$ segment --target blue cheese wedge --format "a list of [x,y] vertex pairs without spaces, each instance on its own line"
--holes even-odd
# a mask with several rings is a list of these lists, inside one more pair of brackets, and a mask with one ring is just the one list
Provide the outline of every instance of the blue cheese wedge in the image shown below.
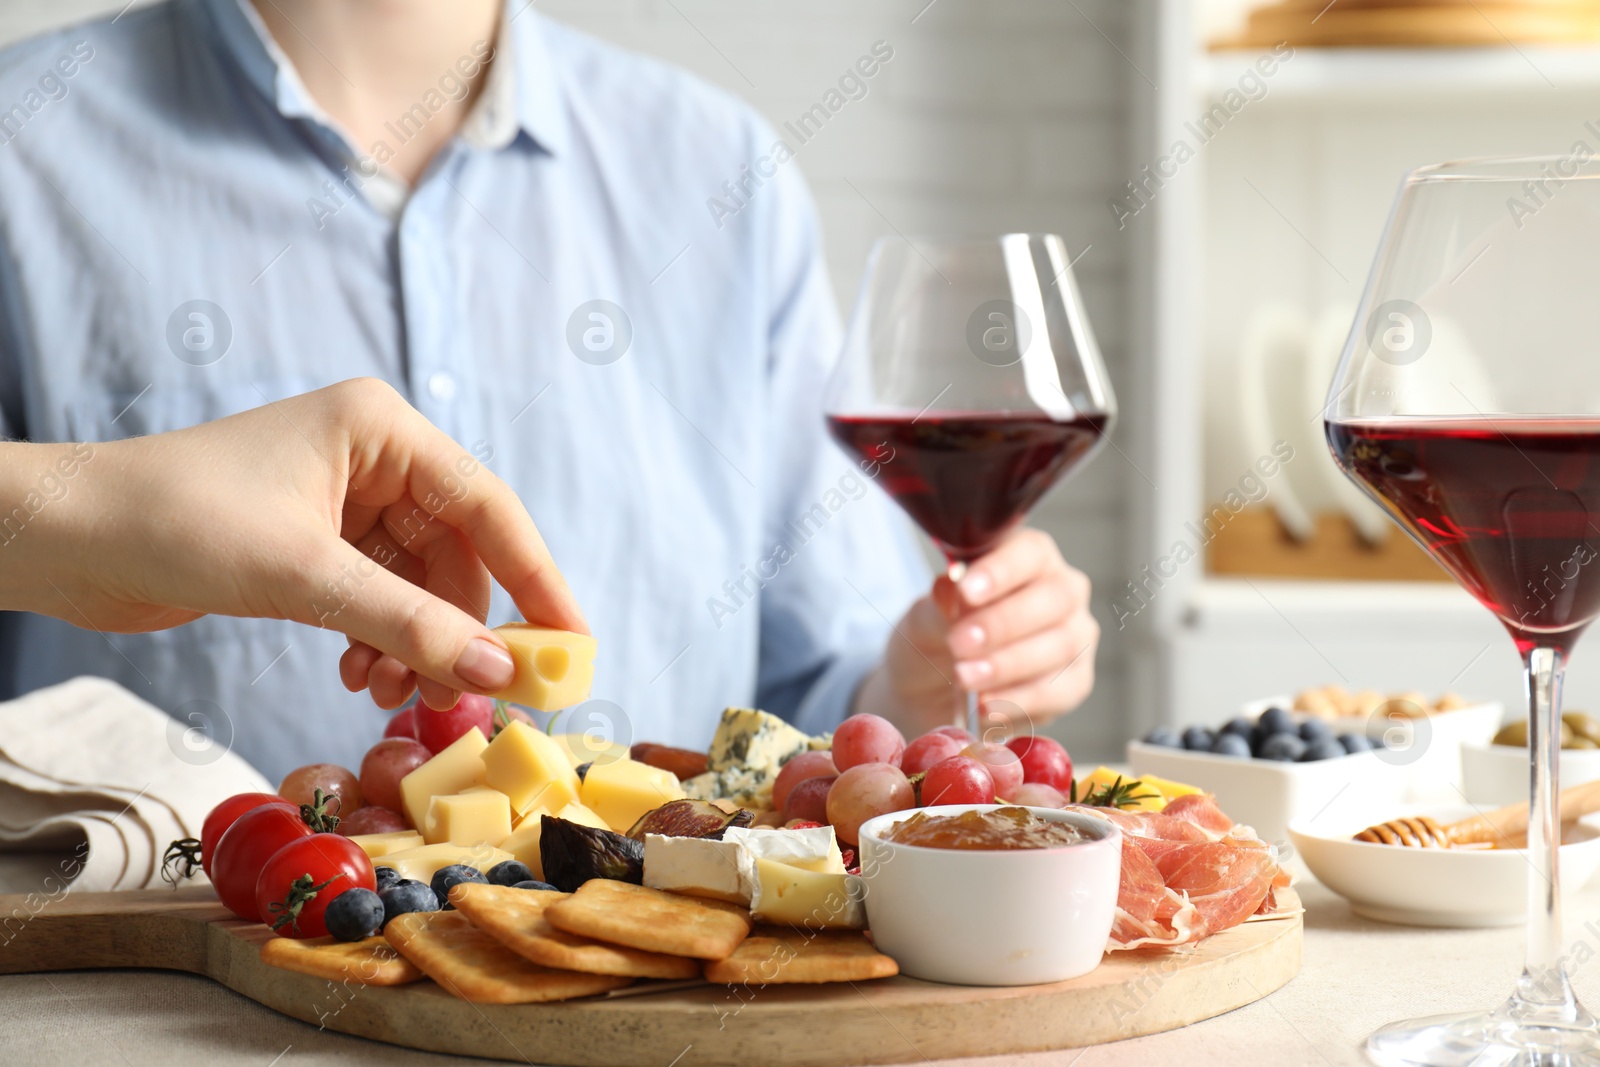
[[724,711],[708,751],[708,770],[723,771],[730,768],[767,769],[775,775],[778,768],[796,753],[809,750],[812,738],[774,715],[754,709],[729,707]]
[[740,859],[743,848],[738,842],[646,834],[643,859],[643,883],[646,887],[683,893],[748,906],[750,896],[741,876]]

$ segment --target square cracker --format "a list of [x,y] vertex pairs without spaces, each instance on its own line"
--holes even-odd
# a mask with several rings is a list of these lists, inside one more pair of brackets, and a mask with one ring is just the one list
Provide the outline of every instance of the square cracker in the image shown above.
[[854,931],[812,931],[772,926],[757,927],[729,958],[705,964],[705,977],[712,982],[753,985],[819,983],[868,980],[898,975],[898,966],[892,958],[879,952],[862,933]]
[[557,930],[649,952],[716,960],[730,956],[749,933],[751,921],[748,911],[736,905],[654,889],[610,879],[590,879],[568,898],[547,905],[543,917]]
[[597,994],[629,984],[630,978],[577,973],[542,967],[525,960],[476,927],[462,912],[415,912],[394,917],[387,925],[383,935],[397,950],[442,987],[461,998],[476,1003],[527,1003],[556,1001]]
[[543,966],[588,973],[644,978],[683,979],[700,977],[700,965],[697,960],[610,944],[558,930],[545,921],[543,913],[549,905],[571,897],[567,893],[519,889],[480,883],[461,883],[450,891],[450,902],[479,928],[524,958]]
[[260,945],[260,959],[269,965],[337,982],[349,981],[372,986],[397,986],[420,980],[424,976],[416,966],[399,954],[383,937],[375,935],[360,941],[344,942],[328,937],[301,940],[275,936]]

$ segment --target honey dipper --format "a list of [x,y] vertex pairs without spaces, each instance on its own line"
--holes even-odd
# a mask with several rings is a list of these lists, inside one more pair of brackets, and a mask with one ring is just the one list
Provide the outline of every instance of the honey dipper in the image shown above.
[[[1412,816],[1395,819],[1370,827],[1355,835],[1352,840],[1408,847],[1435,848],[1469,848],[1522,847],[1512,843],[1519,838],[1525,839],[1528,826],[1529,803],[1522,802],[1442,826],[1430,816]],[[1562,828],[1582,817],[1600,810],[1600,779],[1568,788],[1558,795],[1559,820]]]

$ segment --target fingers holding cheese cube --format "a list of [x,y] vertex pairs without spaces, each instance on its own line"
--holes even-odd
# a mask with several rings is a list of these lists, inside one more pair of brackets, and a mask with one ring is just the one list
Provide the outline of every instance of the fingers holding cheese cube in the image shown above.
[[491,696],[501,700],[546,712],[573,706],[587,699],[592,685],[596,644],[592,636],[533,626],[527,623],[511,623],[496,628],[496,632],[505,640],[515,665],[515,673],[511,685]]

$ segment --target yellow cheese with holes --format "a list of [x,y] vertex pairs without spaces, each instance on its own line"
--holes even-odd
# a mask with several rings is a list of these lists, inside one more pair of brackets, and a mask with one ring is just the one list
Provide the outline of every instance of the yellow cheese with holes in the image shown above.
[[480,730],[474,727],[469,729],[457,740],[403,778],[400,784],[403,812],[416,830],[423,831],[431,799],[436,796],[458,794],[471,787],[485,783],[485,766],[481,757],[489,744]]
[[463,845],[482,843],[497,847],[512,831],[509,799],[498,791],[487,789],[481,791],[433,797],[423,827],[423,836],[427,844],[448,843]]
[[554,812],[579,799],[578,777],[565,752],[553,739],[524,723],[514,720],[504,728],[482,752],[481,760],[485,773],[485,782],[507,796],[515,813],[524,816],[534,809]]
[[514,832],[501,842],[501,848],[508,852],[514,858],[527,866],[537,880],[544,880],[540,850],[540,844],[542,827],[541,818],[544,812],[535,812],[526,817]]
[[363,850],[369,858],[380,858],[395,852],[425,845],[424,837],[415,830],[400,831],[351,836],[350,840]]
[[607,763],[595,763],[585,775],[579,793],[582,804],[603,819],[610,828],[625,833],[645,813],[673,800],[684,798],[685,794],[677,777],[668,771],[629,759],[622,759]]
[[592,683],[596,643],[592,636],[533,626],[527,623],[509,623],[495,629],[506,642],[516,667],[511,685],[491,696],[508,702],[547,712],[567,708],[588,699]]
[[404,878],[414,879],[428,885],[439,869],[454,864],[464,864],[485,872],[497,864],[514,857],[510,852],[484,844],[468,846],[446,843],[440,843],[394,852],[383,857],[377,865],[392,867]]
[[815,929],[864,929],[866,925],[864,903],[865,887],[860,878],[843,873],[821,873],[763,858],[755,858],[754,863],[755,880],[750,899],[751,916],[759,922]]
[[609,762],[619,759],[628,758],[630,750],[628,745],[606,740],[600,734],[587,734],[567,733],[552,735],[552,740],[566,752],[571,766],[575,768],[581,765],[594,762]]

